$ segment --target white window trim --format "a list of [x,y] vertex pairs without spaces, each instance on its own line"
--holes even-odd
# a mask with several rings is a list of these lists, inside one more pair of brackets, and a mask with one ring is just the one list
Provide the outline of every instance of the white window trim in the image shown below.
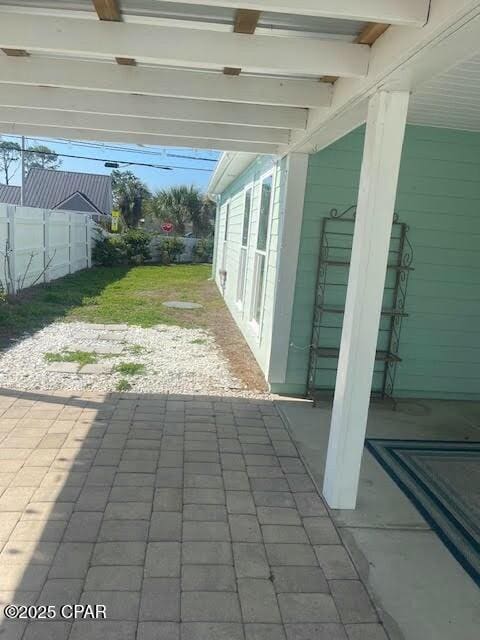
[[[253,181],[245,185],[243,192],[243,198],[242,221],[240,241],[240,255],[238,265],[236,299],[237,308],[243,312],[246,306],[245,301],[247,290],[248,264],[250,245],[250,240],[252,225],[252,215],[254,211],[254,189],[255,185]],[[247,194],[248,190],[251,192],[250,201],[250,207],[249,220],[247,234],[247,241],[245,245],[243,243],[243,237],[245,218],[245,210]],[[238,296],[240,285],[240,279],[241,273],[240,269],[241,261],[241,255],[244,250],[245,254],[245,263],[243,277],[243,295],[241,300]]]
[[[275,171],[276,167],[273,168],[261,175],[258,184],[258,205],[256,209],[257,215],[256,225],[255,242],[253,250],[254,254],[254,263],[253,282],[249,313],[250,315],[250,325],[256,338],[260,342],[263,327],[264,315],[264,303],[266,291],[266,281],[268,269],[268,259],[270,244],[270,238],[271,232],[275,185]],[[258,234],[259,230],[263,182],[270,177],[272,178],[272,188],[271,197],[269,205],[266,247],[265,251],[257,249]],[[256,258],[258,254],[264,255],[265,259],[265,265],[263,277],[263,282],[262,299],[260,302],[261,315],[258,323],[253,316],[256,296],[256,292],[259,282],[256,282],[257,278],[257,262]]]
[[230,216],[231,198],[228,198],[222,206],[223,214],[222,212],[221,217],[224,217],[224,224],[223,233],[221,239],[222,248],[222,252],[220,264],[220,270],[226,270],[226,259],[228,240],[228,224]]

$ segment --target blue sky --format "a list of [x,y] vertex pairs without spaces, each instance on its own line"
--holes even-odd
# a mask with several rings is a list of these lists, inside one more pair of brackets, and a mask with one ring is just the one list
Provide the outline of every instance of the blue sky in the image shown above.
[[[192,184],[205,190],[216,163],[201,158],[217,159],[221,153],[214,151],[208,151],[184,148],[160,147],[144,147],[132,145],[84,141],[80,142],[60,140],[56,140],[49,138],[27,138],[26,143],[26,148],[39,144],[45,145],[60,154],[99,158],[103,160],[99,161],[63,157],[61,170],[108,174],[112,169],[104,168],[104,161],[110,160],[128,163],[135,162],[166,165],[174,168],[169,171],[148,167],[136,166],[122,166],[118,168],[132,170],[139,178],[145,182],[152,191],[172,185],[187,184]],[[20,143],[20,138],[16,136],[1,135],[1,139],[15,141]],[[20,169],[12,179],[11,184],[20,184]],[[190,156],[186,158],[176,157],[180,156]],[[0,177],[0,183],[4,179]]]

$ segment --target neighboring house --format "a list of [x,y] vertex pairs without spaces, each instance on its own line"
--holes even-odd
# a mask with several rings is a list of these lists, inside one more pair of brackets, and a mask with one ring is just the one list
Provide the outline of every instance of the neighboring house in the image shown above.
[[16,186],[0,184],[0,203],[16,205],[20,203],[20,187]]
[[[24,206],[51,209],[58,209],[92,214],[93,219],[97,220],[106,216],[111,216],[112,206],[112,184],[110,175],[104,175],[33,168],[28,172],[25,181]],[[0,202],[19,205],[21,201],[21,187],[8,185],[0,185]]]

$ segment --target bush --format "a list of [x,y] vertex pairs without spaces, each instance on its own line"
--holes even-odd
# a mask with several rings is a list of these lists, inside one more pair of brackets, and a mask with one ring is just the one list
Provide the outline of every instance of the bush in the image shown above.
[[203,238],[198,240],[193,252],[194,259],[196,262],[211,263],[213,259],[214,242],[213,238]]
[[125,253],[128,263],[139,264],[143,263],[151,258],[150,250],[149,246],[151,241],[152,235],[142,230],[131,229],[119,237],[123,240],[125,248]]
[[113,266],[123,264],[126,260],[124,244],[119,236],[115,236],[111,237],[104,237],[97,239],[92,251],[92,259],[95,264],[103,266]]
[[95,264],[103,266],[112,266],[126,264],[142,264],[151,257],[149,247],[151,236],[146,232],[139,230],[129,230],[126,233],[99,238],[93,248],[92,253],[92,257]]
[[159,245],[160,258],[162,264],[169,264],[177,261],[179,256],[184,252],[184,243],[181,238],[173,237],[169,237],[162,240]]

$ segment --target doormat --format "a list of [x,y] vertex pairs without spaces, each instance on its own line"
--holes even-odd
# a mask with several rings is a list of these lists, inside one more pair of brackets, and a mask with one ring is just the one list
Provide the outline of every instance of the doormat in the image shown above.
[[480,442],[473,443],[438,441],[367,439],[365,444],[367,448],[411,501],[453,555],[476,583],[480,587]]

